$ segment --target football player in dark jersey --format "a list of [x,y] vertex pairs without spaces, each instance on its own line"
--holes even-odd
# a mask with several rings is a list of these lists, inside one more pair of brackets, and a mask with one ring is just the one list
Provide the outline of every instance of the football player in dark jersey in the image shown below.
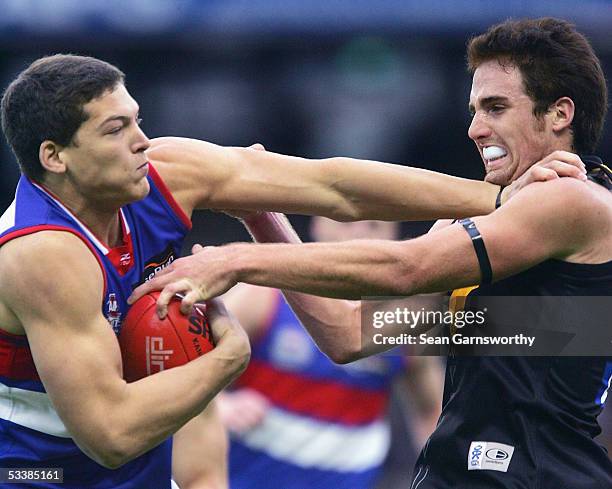
[[[585,155],[596,151],[607,109],[607,86],[600,64],[587,39],[564,20],[548,18],[504,22],[471,40],[468,47],[468,65],[473,76],[469,105],[473,117],[468,133],[485,164],[486,181],[509,186],[537,162],[581,157],[590,172],[586,182],[566,177],[532,184],[491,214],[453,223],[440,223],[429,235],[403,242],[379,241],[304,244],[235,244],[217,248],[196,248],[193,256],[177,260],[172,267],[137,291],[137,296],[150,289],[166,287],[158,304],[160,315],[165,313],[165,302],[176,292],[187,293],[184,306],[227,290],[238,281],[335,298],[357,299],[364,296],[409,295],[480,285],[470,296],[612,296],[612,183],[610,170],[599,158]],[[449,359],[442,416],[416,467],[413,488],[551,488],[594,489],[612,486],[612,464],[606,452],[593,439],[600,431],[597,420],[610,389],[612,358],[583,353],[584,357],[454,357]],[[321,348],[341,363],[369,353],[372,345],[363,343],[360,328],[361,304],[333,301],[291,292],[286,295]],[[277,215],[252,215],[245,220],[259,241],[296,241]],[[580,326],[594,333],[610,330],[604,316],[585,318]],[[575,318],[587,315],[584,302],[576,300],[563,314]],[[508,311],[521,308],[508,302]]]

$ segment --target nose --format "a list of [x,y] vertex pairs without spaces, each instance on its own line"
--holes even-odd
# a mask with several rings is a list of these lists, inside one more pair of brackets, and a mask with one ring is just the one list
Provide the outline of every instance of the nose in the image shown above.
[[146,151],[150,146],[150,140],[143,131],[140,126],[136,126],[136,130],[137,132],[135,137],[135,141],[133,145],[133,151],[136,153]]
[[492,132],[490,127],[487,123],[482,114],[477,111],[472,120],[468,130],[468,137],[474,141],[490,137]]

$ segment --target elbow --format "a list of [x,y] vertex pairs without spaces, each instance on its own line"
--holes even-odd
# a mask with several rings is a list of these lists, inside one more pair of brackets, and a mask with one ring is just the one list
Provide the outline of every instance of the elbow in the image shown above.
[[338,349],[333,351],[325,352],[330,359],[330,360],[336,364],[342,365],[346,364],[351,363],[360,359],[363,358],[363,352],[360,346],[357,348],[346,348]]
[[122,438],[115,429],[109,429],[101,430],[96,433],[95,441],[86,445],[80,443],[79,447],[92,459],[97,463],[105,468],[112,470],[118,469],[140,454],[130,447]]
[[344,301],[345,308],[337,308],[342,314],[337,318],[338,324],[342,324],[341,329],[342,333],[332,335],[336,340],[323,351],[334,363],[343,365],[353,362],[362,358],[366,355],[363,347],[361,321],[362,307],[359,302],[354,302]]
[[357,201],[344,189],[345,185],[342,168],[345,163],[345,158],[339,157],[334,157],[321,160],[321,169],[320,173],[323,177],[325,184],[325,188],[332,192],[331,203],[329,208],[325,213],[325,217],[341,222],[351,222],[365,219]]
[[127,458],[119,454],[104,454],[100,456],[95,458],[94,457],[94,461],[105,468],[110,470],[114,470],[118,469],[129,461],[132,458]]
[[106,447],[97,449],[93,452],[89,453],[90,457],[98,464],[108,469],[113,470],[117,469],[124,465],[133,459],[136,455],[131,455],[117,447],[107,446]]

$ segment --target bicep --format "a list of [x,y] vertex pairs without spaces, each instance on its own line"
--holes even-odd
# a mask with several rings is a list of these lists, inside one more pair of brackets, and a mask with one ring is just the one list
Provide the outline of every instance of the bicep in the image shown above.
[[104,419],[104,408],[98,401],[101,396],[112,395],[123,382],[121,375],[121,356],[115,336],[101,313],[101,302],[104,282],[101,270],[92,254],[78,238],[64,233],[37,233],[8,243],[3,250],[0,266],[2,283],[10,286],[0,286],[0,293],[24,327],[37,371],[60,417],[77,443],[95,436],[96,418]]
[[[525,189],[511,201],[493,213],[473,219],[485,245],[495,281],[521,272],[551,258],[565,258],[590,240],[594,226],[589,221],[585,200],[583,183],[562,179],[566,181],[535,183]],[[481,283],[481,276],[479,262],[471,238],[459,222],[448,227],[414,240],[417,250],[416,255],[421,257],[419,291],[432,292],[452,289]]]
[[224,147],[198,140],[172,137],[153,140],[147,155],[176,199],[186,212],[199,209],[274,210],[284,212],[328,215],[341,205],[341,200],[326,177],[326,164],[321,160],[311,160],[248,148]]
[[165,137],[152,140],[151,146],[147,151],[147,156],[182,209],[189,215],[197,208],[217,208],[214,204],[214,195],[234,173],[233,161],[231,157],[231,148],[226,148],[202,141],[193,139],[173,137]]

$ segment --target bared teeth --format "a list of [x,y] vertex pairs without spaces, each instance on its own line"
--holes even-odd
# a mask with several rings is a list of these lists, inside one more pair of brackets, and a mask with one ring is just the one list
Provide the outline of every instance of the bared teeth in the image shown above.
[[484,148],[483,149],[483,155],[484,159],[490,162],[499,159],[507,154],[506,150],[498,146],[489,146]]

